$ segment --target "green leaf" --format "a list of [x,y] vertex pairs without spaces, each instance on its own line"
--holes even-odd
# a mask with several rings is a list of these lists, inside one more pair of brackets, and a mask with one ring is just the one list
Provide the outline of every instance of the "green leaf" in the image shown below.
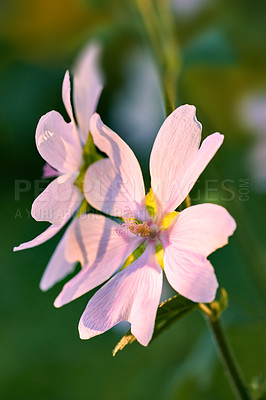
[[[185,298],[179,294],[161,303],[158,308],[155,323],[154,331],[153,336],[150,343],[162,333],[165,329],[169,328],[172,324],[180,319],[188,313],[197,307],[197,303],[195,303]],[[113,351],[113,356],[115,356],[118,351],[124,349],[125,346],[132,343],[136,340],[135,336],[129,330],[122,338],[115,347]]]

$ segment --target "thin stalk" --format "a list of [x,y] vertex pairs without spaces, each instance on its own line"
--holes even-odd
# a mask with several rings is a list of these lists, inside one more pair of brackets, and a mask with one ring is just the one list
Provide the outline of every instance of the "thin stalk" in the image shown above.
[[150,46],[158,68],[163,96],[164,105],[166,116],[168,116],[175,108],[176,91],[177,87],[177,81],[180,69],[179,47],[173,31],[173,24],[170,12],[170,7],[167,0],[162,1],[142,0],[136,0],[137,7],[142,19]]
[[238,365],[234,356],[230,345],[227,339],[224,331],[221,325],[220,320],[220,312],[217,312],[217,308],[213,310],[204,304],[200,303],[199,308],[203,311],[207,318],[208,323],[217,347],[219,354],[232,388],[236,395],[238,400],[251,400],[251,397],[245,385]]

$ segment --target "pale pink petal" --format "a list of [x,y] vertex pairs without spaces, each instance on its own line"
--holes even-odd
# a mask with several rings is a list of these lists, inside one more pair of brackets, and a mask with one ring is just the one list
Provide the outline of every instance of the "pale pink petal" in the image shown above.
[[178,214],[172,226],[167,230],[162,232],[160,236],[164,235],[168,235],[169,243],[177,248],[184,250],[188,250],[207,257],[212,252],[228,243],[228,238],[232,235],[236,228],[236,224],[235,221],[225,208],[221,206],[213,204],[201,204],[187,208]]
[[109,160],[102,160],[90,166],[85,178],[86,192],[86,197],[89,203],[98,209],[106,213],[111,211],[113,215],[120,216],[124,213],[125,202],[134,214],[137,210],[141,210],[145,208],[143,205],[145,196],[144,184],[140,166],[134,154],[127,144],[113,131],[103,124],[98,114],[94,114],[91,119],[91,132],[96,146],[102,151],[108,155]]
[[55,111],[51,111],[41,118],[37,126],[35,139],[37,148],[40,154],[48,164],[57,170],[63,173],[68,173],[78,171],[82,162],[82,148],[75,128],[72,122],[66,123],[61,115]]
[[80,57],[74,70],[74,77],[73,81],[74,87],[73,99],[74,103],[75,111],[83,142],[85,143],[87,139],[89,131],[90,118],[96,109],[101,92],[102,92],[103,84],[101,73],[99,65],[100,47],[98,44],[94,43],[86,47]]
[[222,144],[224,139],[224,136],[218,133],[213,133],[206,138],[202,143],[200,148],[194,156],[192,160],[183,173],[183,175],[176,181],[176,185],[173,189],[173,191],[167,203],[167,212],[171,212],[182,203],[193,187],[197,180],[217,151]]
[[184,250],[177,247],[173,244],[169,244],[166,239],[162,241],[164,252],[164,270],[168,281],[173,288],[181,295],[195,302],[210,302],[214,300],[218,284],[212,265],[206,257],[188,250]]
[[79,206],[82,200],[82,196],[78,188],[74,185],[75,177],[74,175],[61,175],[49,184],[45,190],[37,197],[33,203],[31,213],[33,218],[38,221],[47,221],[56,225],[61,225],[67,221],[73,214]]
[[82,270],[70,281],[65,286],[55,301],[55,306],[59,307],[73,300],[99,285],[108,279],[122,266],[126,259],[143,240],[130,232],[122,236],[117,233],[119,226],[115,221],[100,215],[92,214],[86,214],[75,220],[69,230],[66,255],[66,259],[70,262],[80,261],[82,265]]
[[71,121],[73,128],[72,136],[73,136],[75,140],[75,144],[77,142],[79,148],[81,144],[79,134],[75,120],[73,114],[72,106],[71,101],[71,88],[70,75],[68,70],[67,70],[64,77],[62,88],[62,98],[66,109]]
[[30,248],[35,247],[47,241],[59,232],[63,225],[51,225],[43,232],[34,239],[32,240],[19,245],[19,246],[13,248],[13,251],[17,251]]
[[165,120],[158,133],[152,149],[150,160],[151,186],[161,204],[163,213],[170,210],[170,206],[173,202],[173,196],[175,196],[176,189],[179,185],[179,181],[198,150],[201,138],[201,125],[196,118],[196,110],[194,106],[185,105],[178,108]]
[[84,195],[89,203],[95,208],[109,215],[124,217],[126,212],[130,210],[132,216],[140,220],[147,220],[147,211],[143,205],[143,202],[138,204],[135,200],[135,192],[130,181],[125,181],[121,174],[121,171],[117,170],[110,159],[106,158],[99,161],[91,165],[88,169],[85,175],[83,188],[84,190]]
[[131,323],[131,331],[140,343],[145,346],[148,344],[152,337],[157,309],[159,304],[162,288],[162,270],[158,264],[153,246],[150,244],[143,254],[132,264],[117,274],[94,295],[89,302],[81,318],[79,325],[79,331],[81,339],[87,339],[100,334],[108,330],[121,321],[127,321]]
[[62,88],[62,99],[68,114],[72,122],[73,121],[74,121],[72,108],[71,101],[71,91],[70,78],[69,71],[67,70],[64,77]]
[[75,266],[77,262],[71,262],[67,261],[66,256],[65,258],[67,239],[69,230],[71,228],[71,224],[64,234],[62,238],[56,248],[46,268],[41,280],[40,285],[41,290],[46,291],[56,283],[64,278],[69,274],[74,271]]

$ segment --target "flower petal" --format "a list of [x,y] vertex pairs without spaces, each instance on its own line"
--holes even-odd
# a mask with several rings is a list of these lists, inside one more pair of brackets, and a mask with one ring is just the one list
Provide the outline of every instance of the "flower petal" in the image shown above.
[[79,326],[80,338],[87,339],[100,334],[108,330],[121,321],[126,320],[132,324],[131,331],[140,343],[145,346],[148,345],[153,333],[155,318],[160,299],[162,288],[162,271],[156,259],[154,246],[150,245],[146,250],[136,261],[116,275],[97,292],[90,300],[80,320]]
[[236,224],[233,218],[224,207],[214,204],[200,204],[187,208],[179,213],[174,223],[165,233],[169,238],[169,243],[174,246],[183,250],[189,250],[206,257],[217,249],[227,244],[229,236],[231,236],[236,228]]
[[32,240],[19,245],[19,246],[13,248],[13,251],[18,251],[30,248],[35,247],[47,241],[59,232],[63,225],[51,225],[43,232],[34,239]]
[[88,169],[85,175],[83,188],[84,192],[84,195],[89,203],[95,208],[109,215],[123,217],[128,214],[140,220],[146,220],[149,216],[146,209],[142,204],[135,201],[135,192],[130,182],[125,180],[122,176],[121,172],[116,169],[110,159],[106,158],[99,161],[91,165]]
[[62,99],[67,112],[72,122],[73,121],[74,121],[72,108],[71,101],[71,88],[69,71],[67,70],[64,77],[62,88]]
[[79,273],[70,281],[65,286],[55,301],[54,306],[59,307],[79,297],[109,279],[125,261],[126,259],[143,240],[130,232],[124,236],[120,236],[116,231],[119,226],[115,221],[100,215],[92,214],[88,214],[82,216],[74,221],[69,232],[66,257],[69,262],[80,261],[83,267]]
[[201,125],[197,120],[195,114],[196,110],[194,106],[185,105],[178,108],[165,120],[160,129],[157,136],[152,149],[150,160],[151,186],[158,199],[162,204],[162,213],[168,211],[172,202],[173,190],[177,186],[182,175],[196,153],[200,144],[201,134]]
[[47,163],[45,163],[45,165],[43,167],[43,171],[42,178],[44,179],[48,178],[57,177],[61,175],[62,174],[53,168]]
[[33,218],[38,221],[47,221],[57,225],[63,225],[71,217],[78,207],[82,199],[82,196],[78,188],[74,185],[75,177],[74,175],[65,175],[60,176],[51,182],[43,192],[37,197],[33,203],[31,213]]
[[95,43],[93,44],[89,44],[82,53],[74,70],[74,77],[73,81],[74,87],[73,100],[77,119],[81,132],[83,142],[85,143],[87,139],[89,131],[90,118],[95,111],[103,86],[102,78],[99,66],[100,46]]
[[66,123],[61,115],[55,111],[51,111],[44,115],[40,120],[37,126],[35,138],[38,151],[47,163],[60,172],[65,173],[76,172],[80,168],[82,161],[82,149],[77,132],[72,122]]
[[74,271],[75,266],[76,262],[68,262],[65,255],[66,251],[67,239],[69,231],[71,224],[70,224],[56,248],[56,249],[51,258],[46,268],[41,280],[40,285],[41,290],[46,291],[56,283],[64,278],[69,274]]
[[159,202],[160,210],[162,216],[176,209],[186,197],[194,185],[198,178],[223,142],[223,136],[218,133],[214,133],[206,138],[199,149],[199,145],[201,136],[201,125],[196,119],[194,106],[185,105],[178,108],[165,120],[158,134],[153,147],[150,160],[151,182],[152,188]]
[[173,244],[167,244],[163,239],[162,241],[164,252],[164,270],[168,281],[175,290],[183,296],[195,302],[210,302],[214,300],[218,284],[212,265],[204,256],[192,252],[192,251],[180,249]]
[[[108,155],[109,160],[101,160],[90,166],[85,177],[86,195],[88,202],[98,209],[106,213],[112,211],[111,215],[120,216],[123,214],[126,202],[132,213],[145,209],[144,205],[145,195],[144,184],[140,166],[134,154],[127,144],[113,131],[103,124],[98,114],[94,114],[91,119],[91,132],[95,143],[97,147]],[[100,187],[100,191],[94,189]]]
[[167,205],[169,212],[173,210],[180,205],[189,193],[195,184],[197,180],[217,151],[222,144],[224,139],[224,136],[218,133],[213,133],[206,138],[202,143],[200,148],[195,155],[190,163],[187,167],[182,176],[180,176],[180,180],[176,182],[176,186],[173,191],[171,198],[169,200]]

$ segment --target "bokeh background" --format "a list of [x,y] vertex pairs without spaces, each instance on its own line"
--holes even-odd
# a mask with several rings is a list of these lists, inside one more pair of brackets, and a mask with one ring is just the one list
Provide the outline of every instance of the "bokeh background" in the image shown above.
[[[88,341],[80,341],[76,325],[92,292],[61,309],[54,309],[53,302],[64,283],[60,283],[46,293],[42,293],[38,286],[42,273],[61,235],[34,249],[12,254],[12,247],[34,237],[46,227],[45,223],[37,223],[29,215],[33,199],[46,184],[41,178],[43,162],[35,147],[34,134],[39,117],[54,108],[67,118],[61,99],[61,86],[65,70],[72,66],[78,53],[88,41],[97,38],[103,43],[102,68],[105,78],[105,86],[98,109],[104,121],[124,138],[134,150],[144,170],[148,189],[148,159],[154,138],[164,117],[156,71],[133,1],[105,0],[12,0],[0,2],[0,55],[1,208],[0,327],[0,400],[82,400],[86,399],[145,400],[203,399],[230,400],[234,398],[202,315],[195,311],[173,326],[146,349],[135,343],[112,358],[112,350],[127,327],[121,327]],[[179,47],[181,66],[177,88],[177,105],[186,103],[195,104],[198,118],[203,124],[203,137],[217,130],[225,134],[225,142],[192,191],[192,203],[208,201],[224,205],[237,220],[238,230],[228,245],[211,256],[221,286],[228,290],[229,306],[222,319],[246,380],[258,394],[265,375],[265,298],[266,136],[266,60],[265,1],[245,0],[172,0],[171,13],[174,23],[174,31]],[[18,192],[15,185],[18,180],[26,180],[25,192]]]

